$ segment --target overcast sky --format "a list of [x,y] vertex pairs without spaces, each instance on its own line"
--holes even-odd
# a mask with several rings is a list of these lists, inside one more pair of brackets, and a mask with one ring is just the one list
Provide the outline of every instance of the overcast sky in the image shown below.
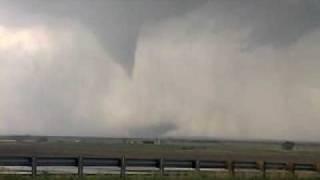
[[177,136],[202,136],[220,138],[251,139],[283,139],[315,141],[320,138],[319,130],[320,120],[320,50],[320,1],[316,0],[167,0],[63,0],[53,1],[31,0],[0,0],[0,134],[80,135],[101,136],[137,136],[142,137]]

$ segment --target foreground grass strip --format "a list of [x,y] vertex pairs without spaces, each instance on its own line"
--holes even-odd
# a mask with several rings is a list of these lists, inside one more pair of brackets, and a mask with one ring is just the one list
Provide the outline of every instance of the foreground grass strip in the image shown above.
[[[294,180],[298,179],[305,180],[320,180],[320,178],[318,177],[310,177],[300,178],[287,176],[262,178],[263,177],[220,177],[205,175],[201,175],[179,176],[163,176],[165,177],[157,176],[131,175],[133,176],[126,176],[125,180]],[[32,179],[41,180],[124,180],[124,177],[123,179],[118,176],[106,175],[98,175],[81,177],[73,176],[57,176],[53,175],[39,176],[32,178],[31,176],[15,175],[0,175],[0,180],[34,180]]]

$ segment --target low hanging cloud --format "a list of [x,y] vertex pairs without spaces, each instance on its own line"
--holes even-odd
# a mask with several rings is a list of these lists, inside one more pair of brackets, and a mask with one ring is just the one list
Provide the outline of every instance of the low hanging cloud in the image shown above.
[[[1,49],[1,73],[1,112],[2,132],[9,133],[52,134],[66,134],[70,135],[74,133],[78,135],[99,133],[99,126],[104,123],[104,119],[101,114],[101,100],[109,90],[119,81],[123,81],[127,79],[124,69],[120,66],[112,61],[108,54],[103,51],[95,38],[88,30],[81,26],[75,25],[67,30],[62,27],[53,29],[49,29],[44,27],[38,28],[38,27],[16,30],[8,28],[5,36],[9,38],[12,33],[12,38],[17,40],[11,45],[10,49]],[[45,38],[39,37],[40,33]],[[14,42],[10,38],[8,42]],[[22,34],[20,38],[18,34]],[[42,39],[46,39],[44,43]],[[45,43],[45,47],[41,46]]]
[[[50,25],[39,23],[22,27],[10,26],[0,26],[0,129],[2,134],[88,135],[101,136],[132,136],[147,137],[170,136],[204,136],[220,138],[318,140],[320,101],[320,77],[318,70],[320,66],[319,55],[320,32],[317,21],[308,17],[319,16],[316,12],[320,5],[312,0],[305,3],[298,1],[269,1],[238,3],[234,1],[211,1],[197,9],[181,15],[154,22],[147,22],[141,25],[137,38],[132,73],[128,75],[127,70],[113,53],[112,48],[108,50],[93,29],[80,22],[60,17],[53,18],[56,23]],[[269,10],[274,10],[271,17]]]

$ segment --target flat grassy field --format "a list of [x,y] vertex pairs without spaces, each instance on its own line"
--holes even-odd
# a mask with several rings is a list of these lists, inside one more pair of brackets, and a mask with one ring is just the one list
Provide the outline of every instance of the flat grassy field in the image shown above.
[[224,142],[219,142],[208,145],[201,145],[175,144],[163,144],[159,145],[149,144],[112,144],[94,143],[60,142],[27,143],[26,143],[0,143],[0,155],[33,155],[78,156],[78,155],[91,156],[119,157],[123,155],[127,157],[144,158],[160,158],[158,157],[171,158],[199,159],[252,160],[269,160],[303,162],[320,162],[320,145],[297,144],[295,149],[288,151],[282,150],[281,145],[280,144],[264,143]]
[[[294,180],[298,179],[307,180],[320,180],[320,178],[311,177],[307,178],[300,178],[292,177],[288,176],[263,178],[259,177],[225,177],[203,176],[199,175],[179,176],[167,176],[163,177],[157,176],[143,176],[139,175],[141,176],[126,176],[125,180]],[[124,180],[124,179],[125,178],[121,178],[118,176],[88,176],[80,178],[75,176],[39,176],[35,178],[33,178],[29,176],[5,175],[7,176],[0,176],[0,180],[34,180],[32,179],[41,180]]]

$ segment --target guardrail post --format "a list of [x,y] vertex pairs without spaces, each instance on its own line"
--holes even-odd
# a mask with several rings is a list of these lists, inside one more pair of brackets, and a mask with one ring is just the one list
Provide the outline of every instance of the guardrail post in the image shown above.
[[163,176],[164,174],[164,158],[160,158],[159,162],[159,166],[160,176]]
[[230,175],[233,176],[235,175],[235,172],[234,163],[231,159],[229,162],[228,160],[228,170]]
[[317,172],[320,173],[320,163],[316,163],[314,164]]
[[32,167],[32,175],[34,178],[37,174],[37,159],[34,155],[31,160],[32,162],[31,161]]
[[290,174],[293,175],[295,174],[294,169],[294,163],[290,162],[288,163],[287,164],[287,169]]
[[200,172],[200,161],[199,160],[195,160],[194,164],[195,162],[195,170],[198,172]]
[[264,161],[258,161],[257,163],[259,167],[260,171],[261,170],[263,178],[267,177],[266,176],[266,172],[265,163]]
[[83,175],[83,158],[84,157],[80,156],[78,158],[78,176],[82,177]]
[[120,171],[120,177],[125,178],[126,174],[126,160],[125,156],[122,156],[121,161],[121,171],[120,169],[121,173]]

